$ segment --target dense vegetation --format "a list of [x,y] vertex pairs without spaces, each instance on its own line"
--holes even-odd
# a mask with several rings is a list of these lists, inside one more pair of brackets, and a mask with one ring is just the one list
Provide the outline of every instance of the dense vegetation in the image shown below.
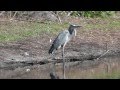
[[[57,15],[61,16],[59,15],[70,16],[85,17],[93,17],[91,18],[100,17],[105,17],[112,16],[119,12],[120,11],[47,11],[55,15]],[[44,11],[0,11],[0,17],[3,16],[1,17],[13,18],[14,17],[19,18],[23,18],[24,17],[25,19],[25,16],[28,20],[30,18],[37,12],[38,15],[40,13],[38,12],[42,12]]]

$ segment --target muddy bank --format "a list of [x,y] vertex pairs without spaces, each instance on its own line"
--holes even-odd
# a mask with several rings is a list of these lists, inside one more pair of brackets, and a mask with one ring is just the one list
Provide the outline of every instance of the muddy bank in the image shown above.
[[[21,47],[24,45],[16,44],[12,44],[14,45],[9,46],[11,45],[6,45],[0,46],[1,50],[0,55],[1,58],[0,63],[0,69],[11,70],[13,70],[20,67],[20,68],[28,66],[38,65],[42,65],[51,63],[54,61],[51,61],[51,57],[52,56],[48,55],[47,50],[43,52],[47,52],[44,55],[46,56],[42,58],[39,54],[39,56],[35,53],[33,54],[35,55],[33,55],[29,53],[30,51],[29,52],[24,50],[25,49],[21,50]],[[72,48],[66,47],[65,54],[65,58],[68,64],[69,63],[75,63],[76,61],[81,62],[85,61],[95,63],[92,61],[96,61],[97,59],[101,59],[107,57],[105,58],[110,57],[119,57],[120,53],[120,51],[118,50],[113,49],[109,50],[104,46],[101,46],[97,44],[93,43],[81,43],[77,45],[76,48]],[[62,63],[61,50],[59,50],[59,51],[55,53],[56,57],[56,58],[55,62],[58,63]]]

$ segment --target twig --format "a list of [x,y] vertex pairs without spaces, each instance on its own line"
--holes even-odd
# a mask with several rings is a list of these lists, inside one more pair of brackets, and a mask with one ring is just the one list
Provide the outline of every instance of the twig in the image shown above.
[[96,59],[98,60],[99,59],[109,52],[111,50],[107,50],[106,52]]
[[0,14],[1,17],[5,12],[6,11],[2,11]]
[[15,11],[15,12],[12,18],[14,18],[18,12],[19,11]]

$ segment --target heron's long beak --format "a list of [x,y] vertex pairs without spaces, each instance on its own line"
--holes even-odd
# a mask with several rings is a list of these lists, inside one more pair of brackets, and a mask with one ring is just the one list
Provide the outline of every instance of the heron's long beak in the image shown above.
[[[75,37],[77,32],[75,28],[74,31],[75,32],[74,35],[75,35]],[[83,27],[81,26],[78,25],[78,26],[75,27],[78,28]]]
[[81,26],[76,26],[76,28],[79,28],[83,26]]

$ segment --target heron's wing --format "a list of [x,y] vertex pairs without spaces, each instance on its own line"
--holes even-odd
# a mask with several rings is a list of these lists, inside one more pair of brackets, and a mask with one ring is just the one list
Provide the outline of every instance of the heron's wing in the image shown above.
[[53,42],[53,43],[49,50],[49,54],[53,52],[54,50],[59,48],[60,47],[62,46],[60,45],[64,45],[68,40],[69,42],[69,32],[70,31],[66,30],[64,31],[63,31],[60,33],[59,34]]
[[54,48],[57,48],[67,42],[69,40],[68,36],[69,38],[69,31],[67,30],[65,30],[60,33],[59,34],[55,40],[54,39],[53,45],[54,43]]

